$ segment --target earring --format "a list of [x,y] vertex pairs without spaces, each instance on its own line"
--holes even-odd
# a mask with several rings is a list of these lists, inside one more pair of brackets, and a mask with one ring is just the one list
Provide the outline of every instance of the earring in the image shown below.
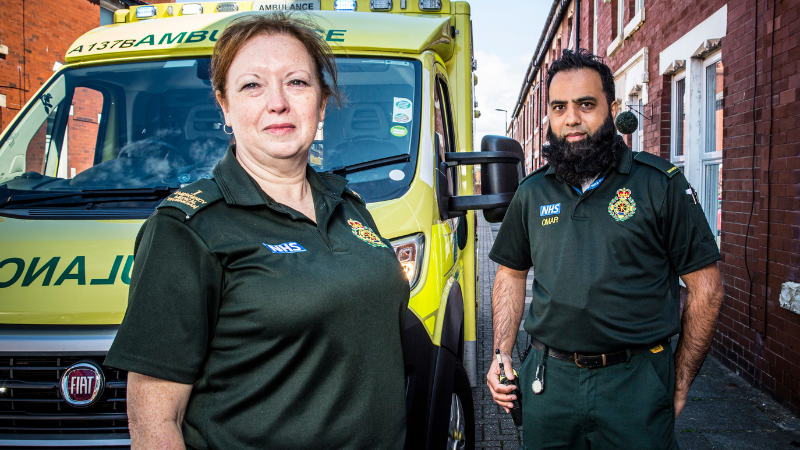
[[317,126],[318,130],[322,130],[324,126],[324,121],[320,121]]
[[[231,127],[227,124],[224,124],[223,126],[223,130],[226,134],[230,135],[234,134],[233,133],[232,127]],[[226,126],[232,129],[231,130],[231,132],[229,132],[226,130],[225,129]]]

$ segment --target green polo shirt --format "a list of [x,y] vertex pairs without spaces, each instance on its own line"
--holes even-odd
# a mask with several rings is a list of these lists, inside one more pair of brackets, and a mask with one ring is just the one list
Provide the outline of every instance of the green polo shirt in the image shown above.
[[696,201],[683,174],[667,161],[648,154],[634,156],[627,147],[624,155],[602,175],[604,180],[595,188],[580,194],[550,168],[537,171],[522,182],[506,214],[489,257],[499,264],[518,270],[533,268],[532,300],[524,328],[531,335],[550,347],[569,352],[598,353],[616,351],[635,345],[652,343],[680,332],[679,307],[679,276],[692,272],[720,259],[720,254],[700,205]]
[[193,386],[183,425],[183,436],[189,449],[402,449],[405,438],[405,381],[401,339],[410,286],[389,242],[377,235],[378,231],[362,199],[346,187],[346,179],[307,168],[317,219],[317,225],[300,213],[269,198],[239,164],[231,148],[213,171],[219,191],[211,195],[205,180],[182,189],[167,200],[145,223],[137,238],[128,309],[104,364],[109,366]]

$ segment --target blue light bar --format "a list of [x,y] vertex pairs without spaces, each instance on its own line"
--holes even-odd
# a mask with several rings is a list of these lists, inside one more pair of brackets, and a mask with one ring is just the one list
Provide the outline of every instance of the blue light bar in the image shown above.
[[157,11],[156,6],[140,6],[136,8],[136,16],[138,20],[147,19],[156,17]]
[[335,0],[334,7],[334,11],[356,11],[357,7],[356,0]]

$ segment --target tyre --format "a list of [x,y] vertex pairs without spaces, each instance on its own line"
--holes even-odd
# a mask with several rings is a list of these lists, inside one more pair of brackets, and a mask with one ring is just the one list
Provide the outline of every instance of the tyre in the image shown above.
[[474,407],[472,395],[472,390],[465,370],[460,362],[457,361],[454,376],[453,392],[451,398],[450,418],[447,431],[448,435],[447,446],[448,450],[475,450],[475,430]]

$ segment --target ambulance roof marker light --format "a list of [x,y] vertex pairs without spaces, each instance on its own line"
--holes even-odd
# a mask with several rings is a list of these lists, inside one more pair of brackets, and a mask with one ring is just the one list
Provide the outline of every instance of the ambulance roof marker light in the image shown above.
[[423,11],[440,11],[442,8],[442,0],[419,0],[419,9]]
[[166,11],[166,15],[168,16],[172,16],[174,12],[173,6],[169,5],[171,6],[167,6]]
[[219,13],[224,12],[236,12],[240,9],[239,8],[238,4],[233,2],[221,2],[223,3],[218,3],[215,9],[215,12]]
[[181,15],[194,15],[203,14],[203,5],[198,3],[186,3],[181,6]]
[[391,11],[393,7],[392,0],[370,0],[370,9],[373,11]]
[[155,18],[157,14],[157,10],[155,6],[140,6],[136,8],[136,16],[137,20],[139,20]]
[[350,11],[354,12],[357,8],[357,4],[356,0],[335,0],[334,5],[334,11]]

